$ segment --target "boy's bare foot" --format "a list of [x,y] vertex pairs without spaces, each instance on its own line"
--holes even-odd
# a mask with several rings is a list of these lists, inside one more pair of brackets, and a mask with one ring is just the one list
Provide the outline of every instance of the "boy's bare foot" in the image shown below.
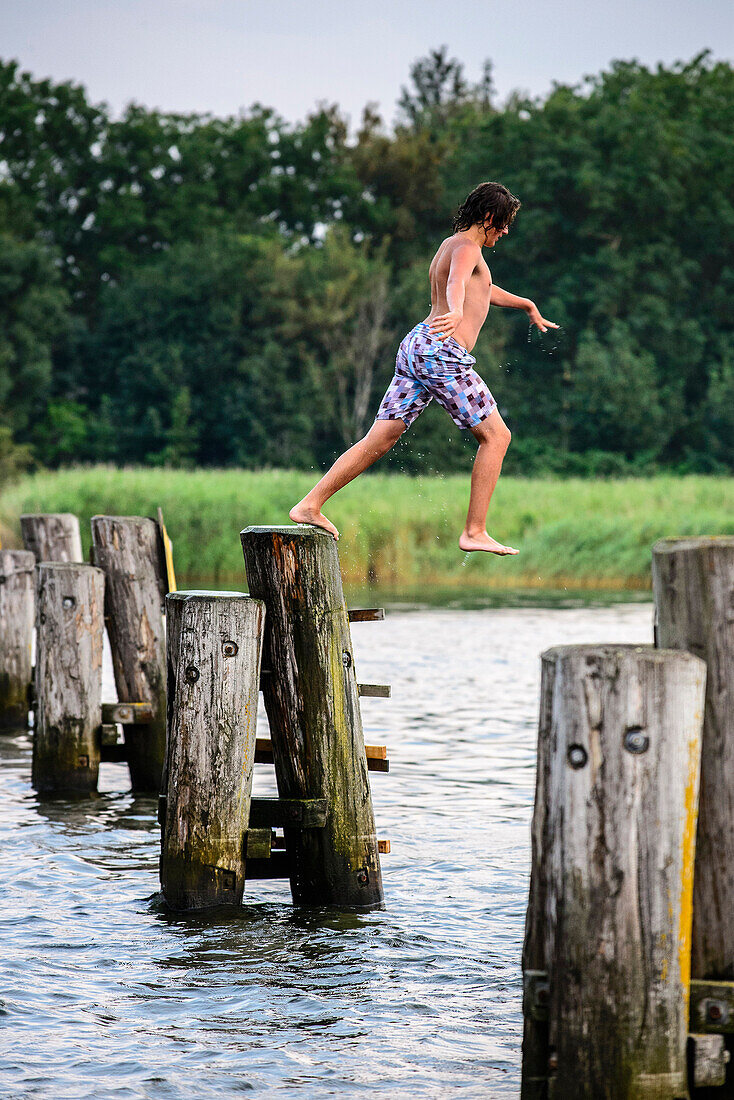
[[519,550],[499,543],[485,532],[483,532],[476,536],[469,536],[465,530],[459,538],[459,545],[460,549],[466,552],[475,551],[485,551],[503,556],[518,554]]
[[289,514],[290,519],[297,523],[309,524],[323,528],[328,532],[337,540],[339,539],[339,533],[336,527],[323,514],[320,510],[306,504],[304,499],[293,507]]

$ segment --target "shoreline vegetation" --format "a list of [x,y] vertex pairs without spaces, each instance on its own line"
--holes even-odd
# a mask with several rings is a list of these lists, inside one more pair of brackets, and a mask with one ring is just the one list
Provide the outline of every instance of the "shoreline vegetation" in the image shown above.
[[[734,478],[697,475],[585,480],[502,477],[490,507],[489,532],[520,549],[516,558],[481,554],[465,555],[457,548],[469,494],[468,475],[438,476],[373,473],[357,480],[330,501],[327,511],[340,530],[339,552],[344,580],[348,588],[432,595],[427,589],[451,592],[514,589],[640,591],[649,589],[651,547],[657,539],[668,536],[734,535]],[[79,516],[85,556],[89,548],[89,518],[96,513],[154,515],[160,505],[173,544],[176,573],[189,587],[198,581],[241,589],[245,578],[238,533],[247,525],[288,523],[288,509],[314,484],[315,472],[280,470],[128,468],[99,465],[38,472],[6,487],[0,496],[0,532],[3,547],[21,546],[19,516],[24,512],[73,512]]]

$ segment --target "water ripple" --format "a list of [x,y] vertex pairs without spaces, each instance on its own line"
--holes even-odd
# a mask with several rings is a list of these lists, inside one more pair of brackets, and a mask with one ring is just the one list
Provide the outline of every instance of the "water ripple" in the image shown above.
[[[519,964],[527,887],[540,651],[553,643],[650,640],[652,613],[648,604],[602,608],[418,611],[391,614],[384,623],[355,625],[352,632],[360,680],[392,682],[392,700],[363,700],[366,741],[389,744],[391,772],[371,775],[379,835],[390,837],[394,852],[383,860],[388,909],[368,915],[293,909],[284,882],[255,882],[241,915],[173,916],[159,902],[156,800],[131,796],[124,767],[102,765],[99,797],[80,801],[39,799],[30,788],[31,742],[25,732],[0,739],[2,880],[5,902],[0,918],[2,1001],[0,1008],[0,1087],[3,1095],[51,1100],[173,1100],[245,1095],[309,1098],[350,1097],[492,1098],[518,1095],[521,1025]],[[258,794],[275,794],[271,768],[257,768],[255,788]],[[108,662],[106,698],[114,698]]]

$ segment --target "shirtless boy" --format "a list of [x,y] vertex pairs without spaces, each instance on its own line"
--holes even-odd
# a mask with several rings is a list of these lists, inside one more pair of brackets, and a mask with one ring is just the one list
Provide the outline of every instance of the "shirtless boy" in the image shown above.
[[481,248],[492,247],[508,232],[521,202],[498,182],[486,182],[475,188],[456,212],[453,235],[443,241],[430,264],[431,312],[403,338],[397,354],[395,373],[377,413],[376,420],[364,438],[347,450],[308,494],[289,512],[292,521],[321,526],[338,539],[338,530],[321,512],[327,500],[391,449],[403,433],[434,397],[461,429],[470,429],[479,444],[472,472],[468,516],[458,544],[462,551],[486,551],[500,555],[515,555],[518,551],[499,542],[485,531],[488,508],[511,437],[489,389],[474,368],[475,360],[471,353],[491,304],[523,310],[542,333],[558,325],[544,319],[532,300],[516,296],[494,285]]

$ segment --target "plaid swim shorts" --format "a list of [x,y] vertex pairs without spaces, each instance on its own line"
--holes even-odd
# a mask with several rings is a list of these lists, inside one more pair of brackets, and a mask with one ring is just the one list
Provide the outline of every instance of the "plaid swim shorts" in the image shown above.
[[489,416],[498,405],[484,382],[474,368],[475,358],[451,336],[442,340],[430,331],[427,322],[421,322],[406,335],[398,349],[394,376],[381,403],[375,419],[402,419],[408,428],[433,398],[449,413],[455,423],[462,429],[474,427]]

